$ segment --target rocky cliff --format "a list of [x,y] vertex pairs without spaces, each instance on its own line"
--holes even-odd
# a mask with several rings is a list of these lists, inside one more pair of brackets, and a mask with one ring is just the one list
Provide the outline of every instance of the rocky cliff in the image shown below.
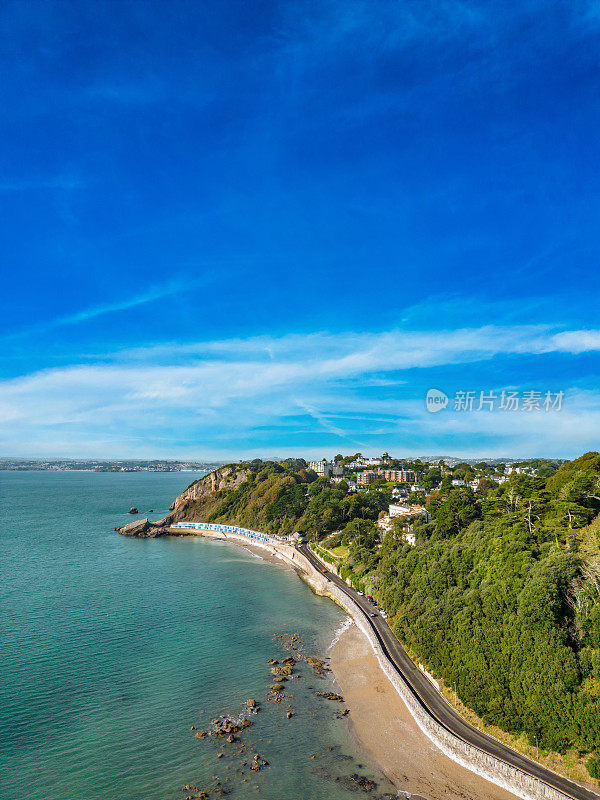
[[[146,518],[129,523],[116,529],[120,534],[148,538],[171,534],[170,525],[181,520],[204,521],[218,504],[218,494],[221,490],[238,488],[248,478],[249,470],[241,465],[231,464],[219,468],[191,484],[182,494],[177,497],[170,507],[171,513],[159,521],[153,522]],[[182,530],[179,535],[188,535],[188,532]],[[189,534],[194,535],[191,530]]]
[[171,506],[171,511],[178,515],[181,509],[186,508],[192,503],[202,503],[208,500],[217,492],[223,489],[229,489],[236,488],[248,478],[249,470],[238,465],[230,464],[219,468],[191,484],[174,502]]

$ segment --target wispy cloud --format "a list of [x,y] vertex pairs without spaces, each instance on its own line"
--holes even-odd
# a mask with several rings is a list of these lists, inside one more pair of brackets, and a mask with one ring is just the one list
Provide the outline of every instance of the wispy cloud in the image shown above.
[[[313,376],[349,377],[353,375],[476,361],[490,358],[497,354],[539,354],[556,352],[575,353],[600,350],[600,331],[592,329],[586,330],[556,331],[547,325],[490,326],[429,331],[397,329],[381,332],[360,332],[289,334],[280,337],[262,336],[181,344],[174,343],[127,350],[113,354],[117,360],[147,362],[184,360],[187,364],[198,359],[234,359],[240,363],[256,360],[270,362],[271,366],[289,364],[306,367]],[[369,378],[375,382],[389,376],[380,375]]]
[[[600,396],[573,381],[560,387],[568,391],[568,401],[560,416],[548,414],[529,415],[465,414],[428,415],[424,409],[423,390],[430,371],[451,366],[453,371],[486,363],[522,359],[524,385],[536,359],[600,351],[600,330],[557,331],[539,326],[490,327],[422,332],[396,330],[377,333],[322,333],[214,341],[117,353],[101,363],[48,370],[0,382],[0,453],[25,453],[26,442],[35,441],[48,454],[57,442],[73,442],[69,452],[76,454],[80,441],[106,441],[105,455],[157,452],[234,455],[257,450],[264,430],[281,430],[263,440],[265,448],[297,452],[301,444],[307,455],[322,453],[324,447],[340,447],[340,438],[363,450],[399,447],[421,451],[492,452],[568,454],[596,446],[600,420]],[[72,322],[155,299],[166,292],[164,287],[124,302],[95,308],[77,314]],[[369,385],[376,375],[378,386]]]
[[348,432],[331,422],[329,417],[307,403],[300,400],[296,400],[297,405],[301,408],[320,424],[324,429],[332,433],[336,436],[354,445],[364,448],[369,446],[363,442],[360,442],[351,437]]
[[177,280],[163,285],[151,287],[145,291],[137,295],[110,303],[93,306],[70,315],[58,318],[50,324],[51,328],[77,324],[97,317],[116,312],[124,311],[178,294],[186,288],[190,288],[190,281]]
[[109,314],[126,311],[179,294],[185,290],[199,285],[199,280],[192,281],[179,279],[164,284],[151,287],[136,295],[111,302],[88,307],[76,312],[6,334],[0,338],[5,341],[33,334],[37,334],[86,322]]

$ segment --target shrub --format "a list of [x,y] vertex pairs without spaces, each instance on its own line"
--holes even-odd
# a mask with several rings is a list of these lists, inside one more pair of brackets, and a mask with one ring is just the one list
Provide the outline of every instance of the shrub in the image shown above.
[[587,768],[590,775],[595,779],[600,780],[600,752],[595,752],[592,756],[587,763]]

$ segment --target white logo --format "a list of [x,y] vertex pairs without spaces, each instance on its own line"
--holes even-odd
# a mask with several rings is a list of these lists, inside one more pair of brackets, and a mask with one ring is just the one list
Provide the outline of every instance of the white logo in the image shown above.
[[447,407],[449,400],[448,396],[440,390],[432,388],[427,391],[426,398],[426,407],[429,412],[436,413]]

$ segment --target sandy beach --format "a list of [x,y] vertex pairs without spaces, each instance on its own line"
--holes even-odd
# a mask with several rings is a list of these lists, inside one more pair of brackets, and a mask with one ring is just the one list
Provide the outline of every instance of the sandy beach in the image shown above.
[[331,667],[350,711],[351,723],[359,740],[398,789],[417,800],[515,800],[515,795],[488,782],[474,773],[456,764],[439,750],[420,730],[397,693],[381,669],[368,641],[353,623],[340,637],[331,652]]
[[278,555],[275,547],[271,544],[267,545],[248,539],[230,534],[212,531],[203,531],[196,534],[191,534],[204,538],[235,545],[244,549],[256,556],[267,562],[279,565],[287,569],[293,569],[292,565]]

